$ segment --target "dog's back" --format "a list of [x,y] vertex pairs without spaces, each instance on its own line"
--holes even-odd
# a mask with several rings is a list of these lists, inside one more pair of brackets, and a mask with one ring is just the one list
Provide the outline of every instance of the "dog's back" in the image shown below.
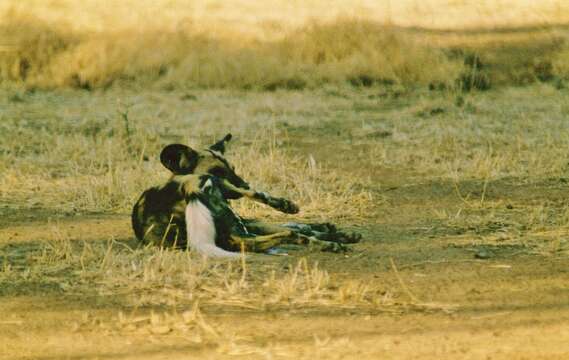
[[184,214],[186,203],[183,193],[179,189],[179,184],[174,181],[169,181],[165,185],[150,188],[143,193],[134,206],[132,213],[132,224],[135,235],[143,244],[150,244],[168,247],[186,248],[187,244],[187,234]]

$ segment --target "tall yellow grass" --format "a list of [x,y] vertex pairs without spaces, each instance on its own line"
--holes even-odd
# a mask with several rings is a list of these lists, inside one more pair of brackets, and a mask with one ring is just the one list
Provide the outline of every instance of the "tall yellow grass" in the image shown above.
[[125,84],[134,82],[155,83],[166,87],[185,86],[259,88],[271,90],[280,87],[298,89],[323,83],[349,80],[356,82],[422,83],[451,81],[458,76],[462,64],[446,58],[440,50],[430,48],[393,29],[369,22],[353,20],[344,20],[324,25],[314,23],[292,32],[278,41],[264,42],[216,38],[207,33],[192,30],[156,31],[81,34],[56,26],[51,26],[36,19],[18,15],[2,25],[0,31],[9,47],[0,60],[0,73],[3,80],[22,82],[33,86],[48,87],[72,86],[90,89],[109,86],[114,83]]
[[[180,0],[172,2],[113,2],[102,4],[92,1],[82,3],[72,0],[18,3],[8,0],[0,10],[0,77],[3,82],[20,82],[32,87],[56,87],[103,88],[115,84],[155,85],[168,89],[188,86],[249,88],[271,90],[278,88],[297,89],[347,81],[355,85],[371,85],[375,83],[396,83],[406,85],[428,85],[447,88],[463,81],[469,70],[463,63],[473,53],[481,55],[492,83],[522,83],[568,77],[563,30],[536,30],[544,36],[527,35],[521,43],[504,35],[478,42],[485,34],[471,34],[457,44],[455,33],[445,36],[405,28],[414,26],[462,31],[466,28],[514,27],[558,24],[569,20],[569,6],[551,1],[536,5],[526,1],[509,7],[508,2],[447,4],[439,0],[417,3],[411,1],[350,4],[339,0],[332,3],[289,4],[273,0],[273,6],[233,1],[232,5],[211,0],[198,4]],[[482,14],[476,24],[472,12]],[[457,18],[465,19],[462,27],[455,22]],[[507,42],[505,50],[494,45]],[[275,9],[283,11],[274,16]],[[430,27],[425,18],[431,18]]]

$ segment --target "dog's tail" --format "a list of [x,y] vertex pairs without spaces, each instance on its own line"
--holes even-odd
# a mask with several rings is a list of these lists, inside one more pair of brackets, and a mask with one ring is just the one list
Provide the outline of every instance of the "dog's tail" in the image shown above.
[[240,253],[230,252],[216,246],[215,242],[216,232],[214,221],[210,211],[204,204],[197,199],[193,199],[188,202],[185,211],[185,215],[187,230],[190,248],[198,253],[209,257],[228,258],[240,258]]

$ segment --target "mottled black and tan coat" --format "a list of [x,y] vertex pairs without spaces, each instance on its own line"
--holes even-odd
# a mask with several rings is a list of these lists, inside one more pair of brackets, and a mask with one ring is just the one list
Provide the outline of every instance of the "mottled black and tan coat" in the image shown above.
[[225,143],[232,138],[230,134],[206,150],[195,150],[185,145],[173,144],[166,146],[162,151],[160,157],[162,164],[174,174],[165,184],[148,189],[140,197],[133,208],[132,223],[136,237],[144,244],[151,244],[160,246],[194,250],[205,255],[219,257],[237,257],[240,250],[262,252],[279,245],[288,243],[301,244],[314,244],[322,248],[337,251],[345,248],[341,244],[358,242],[360,235],[340,233],[332,224],[301,224],[291,223],[283,226],[267,224],[255,220],[243,219],[232,210],[229,200],[245,197],[263,203],[283,212],[293,214],[298,212],[298,207],[289,200],[273,197],[265,193],[252,190],[246,182],[235,173],[234,169],[224,157]]

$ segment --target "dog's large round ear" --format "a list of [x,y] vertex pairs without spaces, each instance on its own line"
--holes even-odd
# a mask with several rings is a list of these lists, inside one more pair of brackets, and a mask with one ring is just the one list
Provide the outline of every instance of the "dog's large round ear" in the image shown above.
[[179,144],[170,144],[163,149],[160,155],[160,160],[163,165],[173,173],[177,175],[183,175],[192,173],[197,165],[198,161],[199,155],[196,151],[185,145]]

